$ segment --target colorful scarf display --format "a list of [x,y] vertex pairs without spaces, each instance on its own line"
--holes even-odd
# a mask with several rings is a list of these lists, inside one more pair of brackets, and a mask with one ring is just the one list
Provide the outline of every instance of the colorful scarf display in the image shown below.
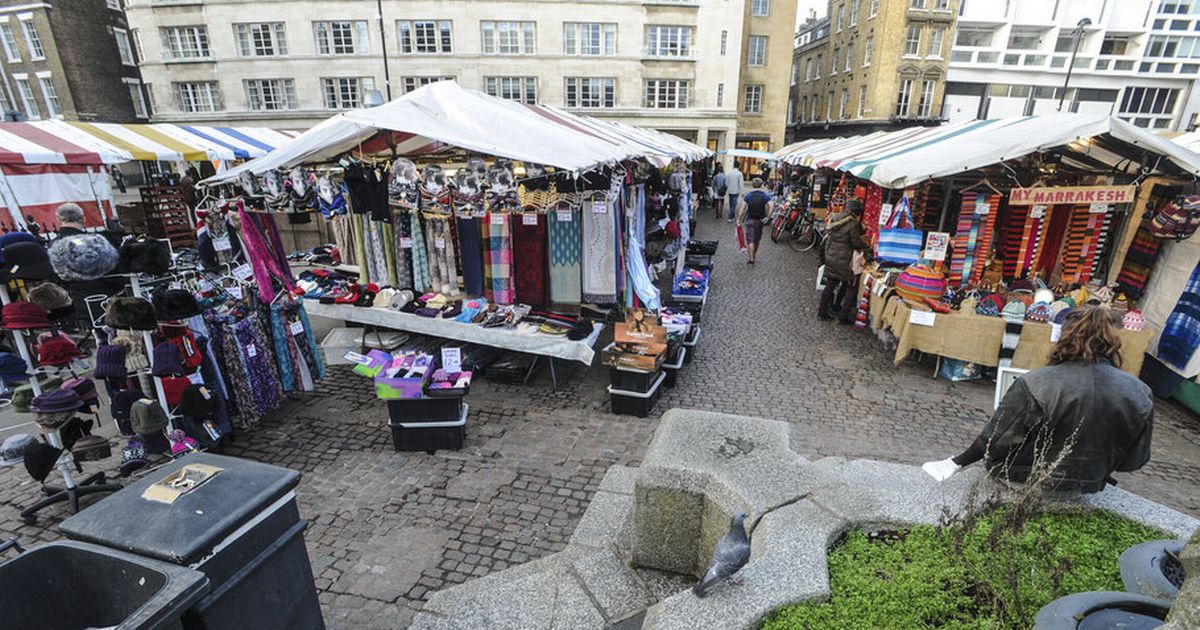
[[413,289],[413,266],[411,250],[413,246],[412,241],[412,224],[407,212],[394,210],[392,225],[395,253],[393,257],[394,263],[395,282],[393,287]]
[[480,296],[484,294],[484,258],[482,250],[481,219],[474,217],[469,218],[459,217],[457,221],[457,235],[459,246],[459,255],[463,279],[464,290],[468,296]]
[[541,306],[549,304],[549,295],[547,259],[547,225],[545,215],[536,211],[528,212],[512,216],[514,223],[512,230],[514,283],[515,299],[519,303]]
[[1161,334],[1158,346],[1158,358],[1163,361],[1181,370],[1185,369],[1194,354],[1200,346],[1200,263],[1191,274],[1179,301],[1167,319]]
[[560,200],[556,206],[548,215],[550,301],[555,304],[578,304],[581,300],[580,262],[581,256],[581,224],[579,208],[565,199]]
[[430,282],[433,290],[451,296],[459,293],[457,281],[457,266],[453,234],[451,232],[448,216],[437,215],[435,216],[427,215],[425,228],[426,244],[428,254]]
[[1105,213],[1090,213],[1090,206],[1082,205],[1071,208],[1070,221],[1064,241],[1064,250],[1062,256],[1062,280],[1069,282],[1087,283],[1091,276],[1092,267],[1096,254],[1096,248],[1104,222]]
[[582,211],[582,296],[584,302],[599,304],[614,304],[617,299],[617,261],[615,243],[617,238],[616,217],[616,200],[608,198],[604,192],[594,191],[585,196]]
[[432,282],[431,278],[424,234],[420,217],[418,212],[413,212],[408,215],[411,228],[411,240],[412,246],[410,250],[412,265],[413,289],[419,291],[424,291],[430,288]]
[[953,241],[954,249],[950,266],[951,271],[950,279],[962,285],[975,284],[981,277],[986,265],[999,203],[999,195],[986,193],[969,193],[963,195],[957,231]]
[[1128,298],[1136,300],[1142,296],[1157,259],[1158,254],[1163,241],[1152,236],[1149,230],[1144,227],[1140,227],[1135,235],[1126,256],[1124,264],[1117,278],[1118,291],[1125,294]]
[[512,304],[514,299],[512,284],[512,247],[510,227],[510,216],[507,212],[490,210],[484,228],[487,250],[485,254],[485,269],[487,280],[486,291],[488,300],[503,305]]

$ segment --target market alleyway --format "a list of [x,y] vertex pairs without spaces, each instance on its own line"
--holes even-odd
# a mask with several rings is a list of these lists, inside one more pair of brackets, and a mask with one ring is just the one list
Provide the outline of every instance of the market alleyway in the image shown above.
[[[300,469],[304,474],[299,490],[302,515],[309,519],[308,546],[329,628],[403,628],[429,592],[551,553],[564,546],[609,465],[638,464],[653,433],[659,413],[676,406],[760,416],[793,422],[797,450],[808,456],[836,455],[915,463],[955,453],[972,439],[992,406],[992,383],[954,383],[932,379],[932,362],[892,366],[891,355],[871,333],[815,319],[815,256],[765,241],[757,265],[749,267],[734,246],[732,225],[701,217],[698,237],[722,240],[696,358],[681,373],[679,386],[665,394],[649,420],[608,413],[606,369],[559,366],[560,391],[553,392],[545,370],[528,385],[503,385],[480,379],[471,391],[466,449],[459,452],[394,453],[383,404],[376,400],[369,381],[337,367],[314,395],[297,396],[239,439],[227,453]],[[1140,473],[1119,475],[1121,486],[1200,517],[1200,420],[1173,404],[1159,403],[1152,462]],[[16,513],[38,497],[38,488],[19,467],[0,471],[0,539],[15,537],[28,544],[58,538],[53,509],[35,525],[23,525]]]

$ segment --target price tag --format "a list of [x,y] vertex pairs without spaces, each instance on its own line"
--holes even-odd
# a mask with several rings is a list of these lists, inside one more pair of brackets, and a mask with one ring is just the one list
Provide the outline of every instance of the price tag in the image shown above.
[[1100,203],[1091,203],[1089,209],[1089,213],[1094,214],[1104,214],[1108,212],[1109,206],[1108,204]]
[[237,280],[245,282],[249,280],[253,275],[253,270],[249,264],[243,264],[233,269],[232,274]]
[[188,379],[190,383],[198,385],[203,385],[204,383],[203,375],[198,371],[198,372],[188,375]]
[[214,288],[213,284],[206,279],[201,278],[198,283],[200,290],[206,292],[211,290]]
[[435,249],[444,250],[446,245],[444,238],[435,238],[434,243]]
[[199,392],[205,400],[211,400],[211,394],[207,388],[203,386],[199,388]]
[[607,203],[603,201],[594,201],[591,205],[592,212],[598,214],[607,213],[608,209]]
[[212,239],[213,246],[216,251],[228,251],[232,249],[231,238],[227,235]]
[[492,213],[490,216],[490,221],[491,225],[502,226],[505,222],[505,215],[502,213]]
[[522,225],[537,225],[538,221],[537,215],[532,213],[522,214]]
[[255,344],[249,344],[247,347],[247,356],[251,358],[256,357],[258,353],[257,349]]
[[449,373],[456,373],[461,372],[461,348],[457,347],[446,347],[441,350],[441,359],[442,369]]
[[225,290],[231,295],[235,298],[239,300],[243,298],[243,292],[241,287],[230,287]]
[[1030,212],[1030,218],[1040,219],[1044,217],[1046,213],[1047,207],[1046,205],[1034,205]]
[[571,222],[573,219],[573,214],[571,210],[560,210],[562,209],[556,211],[557,217],[558,222]]
[[411,249],[413,246],[413,239],[409,237],[402,237],[400,240],[400,247],[406,249]]
[[1061,336],[1063,326],[1060,324],[1053,324],[1052,322],[1051,326],[1050,341],[1054,343],[1058,342]]
[[879,226],[883,227],[888,225],[891,219],[893,208],[893,204],[881,204],[879,219]]
[[936,313],[928,311],[920,311],[914,310],[910,312],[909,323],[924,326],[934,326],[936,319]]
[[990,206],[987,202],[983,201],[977,201],[974,212],[977,215],[985,215],[989,214],[990,210]]
[[304,333],[304,327],[302,322],[297,321],[290,324],[289,328],[292,335],[299,335]]

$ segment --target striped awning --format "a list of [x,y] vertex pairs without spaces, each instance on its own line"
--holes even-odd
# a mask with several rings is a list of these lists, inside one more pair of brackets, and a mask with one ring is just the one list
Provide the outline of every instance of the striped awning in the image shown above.
[[249,159],[262,156],[287,142],[300,133],[265,128],[208,126],[173,124],[122,124],[48,120],[40,121],[0,123],[0,164],[113,164],[136,160],[159,161],[191,161]]

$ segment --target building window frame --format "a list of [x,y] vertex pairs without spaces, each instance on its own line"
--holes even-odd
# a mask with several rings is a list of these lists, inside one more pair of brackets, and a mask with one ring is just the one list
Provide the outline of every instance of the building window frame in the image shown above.
[[484,76],[484,91],[491,96],[502,99],[515,101],[526,104],[536,104],[538,92],[537,76],[507,76]]
[[861,8],[861,0],[850,0],[849,17],[849,27],[854,28],[858,23],[858,14]]
[[481,36],[481,49],[486,54],[509,55],[530,55],[536,53],[536,22],[532,21],[508,20],[485,20],[480,22]]
[[298,109],[294,79],[288,78],[268,78],[266,79],[248,79],[242,80],[248,111],[286,111]]
[[616,106],[616,79],[612,77],[584,77],[564,77],[564,106],[569,108],[592,109],[601,109],[612,108]]
[[905,47],[903,51],[903,57],[908,58],[914,58],[919,57],[920,53],[923,27],[919,25],[911,25],[907,28],[905,40]]
[[401,82],[402,95],[433,83],[444,81],[452,81],[457,79],[452,75],[410,75],[401,77]]
[[214,81],[185,81],[171,83],[175,94],[177,106],[180,112],[189,113],[209,113],[223,111],[223,106],[218,83]]
[[920,96],[918,102],[917,116],[923,118],[927,118],[932,117],[934,97],[935,99],[937,81],[932,79],[925,79],[922,83]]
[[375,89],[374,78],[363,76],[321,77],[320,82],[324,109],[333,110],[355,109],[361,106],[366,93]]
[[764,90],[764,85],[760,84],[747,84],[744,89],[742,114],[751,115],[760,115],[764,112],[762,111]]
[[770,14],[770,0],[751,0],[751,15],[754,17],[768,17]]
[[686,109],[689,105],[689,95],[691,87],[691,81],[683,79],[645,79],[643,87],[643,104],[646,109]]
[[127,66],[136,66],[137,62],[133,50],[128,31],[127,30],[114,27],[112,30],[122,65]]
[[564,54],[570,56],[614,56],[617,51],[617,24],[612,22],[563,22],[563,42]]
[[453,20],[431,19],[406,19],[395,21],[399,54],[406,55],[420,55],[453,54]]
[[61,103],[51,73],[47,71],[43,71],[35,73],[46,107],[47,113],[50,118],[62,118],[63,115]]
[[370,28],[367,20],[338,20],[312,20],[312,28],[316,54],[320,56],[347,56],[370,55]]
[[146,97],[142,89],[142,84],[140,80],[135,78],[122,78],[122,82],[126,85],[130,96],[135,117],[142,119],[150,119],[150,113]]
[[17,91],[17,96],[20,100],[26,117],[31,120],[41,120],[41,111],[27,73],[14,73],[12,76],[16,85]]
[[39,61],[45,59],[45,51],[39,32],[31,14],[27,16],[20,16],[19,20],[29,53],[31,61]]
[[20,50],[11,24],[6,22],[0,22],[0,44],[3,48],[8,62],[21,62]]
[[247,58],[274,57],[286,56],[288,53],[286,37],[286,27],[284,22],[250,22],[246,23],[234,23],[232,27],[236,46],[239,57]]
[[750,35],[747,40],[747,65],[751,67],[762,67],[766,65],[766,61],[768,46],[768,37],[764,35]]
[[928,39],[926,53],[926,58],[931,59],[943,59],[942,51],[944,47],[944,42],[946,29],[941,27],[930,28],[930,35]]
[[898,118],[908,117],[911,104],[912,89],[915,79],[909,78],[901,78],[900,83],[894,116]]
[[163,45],[163,59],[169,61],[209,60],[213,58],[206,25],[180,25],[175,26],[161,27],[160,32]]
[[853,54],[854,47],[852,42],[847,44],[845,54],[843,72],[852,72]]
[[866,38],[864,45],[864,49],[862,67],[866,68],[870,66],[872,62],[874,43],[874,38],[872,34]]
[[647,57],[664,58],[690,58],[692,54],[691,40],[693,27],[685,25],[649,24],[645,30],[645,53]]
[[857,110],[857,118],[860,119],[864,118],[866,113],[866,107],[868,96],[868,85],[861,85],[859,89],[859,100]]

